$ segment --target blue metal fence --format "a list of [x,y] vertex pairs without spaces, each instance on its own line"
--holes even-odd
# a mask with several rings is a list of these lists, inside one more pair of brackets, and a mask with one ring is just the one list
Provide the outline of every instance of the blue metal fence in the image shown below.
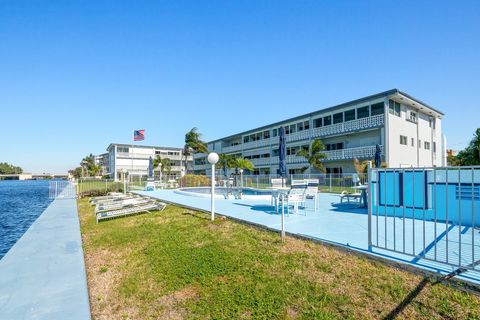
[[405,168],[371,169],[369,184],[369,246],[375,247],[455,266],[459,268],[479,271],[480,257],[480,167],[449,167],[435,168]]

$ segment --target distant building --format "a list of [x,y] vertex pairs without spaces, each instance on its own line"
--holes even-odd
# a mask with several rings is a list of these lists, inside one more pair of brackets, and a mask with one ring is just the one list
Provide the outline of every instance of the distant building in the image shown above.
[[108,175],[109,171],[109,153],[105,153],[98,155],[94,156],[95,164],[101,167],[101,171],[99,175],[104,176]]
[[[393,89],[338,105],[218,139],[208,142],[208,150],[250,159],[255,167],[253,174],[278,174],[278,160],[279,128],[284,127],[286,132],[287,148],[287,169],[290,174],[299,173],[309,165],[304,158],[295,155],[299,150],[308,148],[314,139],[321,139],[326,147],[324,164],[327,173],[347,173],[355,171],[353,161],[356,157],[360,160],[373,160],[376,146],[380,145],[382,152],[382,160],[390,167],[425,167],[445,165],[445,150],[443,144],[442,123],[443,113],[421,101],[397,89]],[[194,159],[194,169],[196,173],[210,173],[210,167],[207,163],[205,154],[195,154]],[[306,172],[316,172],[310,168]]]
[[[148,176],[149,158],[155,159],[158,154],[163,159],[167,158],[170,160],[171,170],[169,177],[171,179],[177,179],[185,174],[185,161],[182,148],[155,146],[149,146],[111,143],[107,148],[107,152],[108,158],[101,154],[102,164],[104,162],[106,174],[117,181],[122,180],[122,170],[125,170],[132,178],[144,178]],[[193,163],[192,156],[187,156],[187,170],[192,170]],[[160,174],[160,168],[154,168],[154,174],[157,179]],[[165,176],[168,173],[164,172]]]

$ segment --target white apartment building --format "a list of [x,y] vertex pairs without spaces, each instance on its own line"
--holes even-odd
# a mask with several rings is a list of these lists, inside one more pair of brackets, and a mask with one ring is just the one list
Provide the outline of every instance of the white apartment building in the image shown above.
[[[208,150],[250,159],[255,167],[253,174],[278,174],[278,146],[279,142],[278,129],[283,126],[286,132],[287,146],[287,168],[290,174],[302,172],[308,165],[305,158],[295,155],[299,150],[308,147],[314,139],[321,139],[324,144],[327,157],[323,162],[327,173],[345,173],[354,172],[353,162],[355,158],[362,160],[373,160],[377,143],[381,147],[383,161],[390,167],[410,167],[441,166],[445,165],[445,150],[442,126],[443,113],[421,101],[397,89],[383,92],[303,115],[208,142]],[[194,172],[199,173],[211,173],[204,154],[195,154],[194,159]],[[310,167],[306,172],[316,173]]]
[[[139,178],[144,178],[148,176],[149,158],[155,159],[158,154],[163,159],[167,158],[170,160],[171,170],[169,177],[171,179],[179,178],[185,174],[185,159],[183,155],[183,149],[179,148],[155,146],[150,146],[112,143],[107,147],[108,157],[108,166],[106,170],[109,176],[117,181],[122,180],[122,170],[125,170],[130,177]],[[192,156],[187,156],[187,170],[191,170],[193,162]],[[160,175],[160,169],[155,167],[154,174],[157,179]]]

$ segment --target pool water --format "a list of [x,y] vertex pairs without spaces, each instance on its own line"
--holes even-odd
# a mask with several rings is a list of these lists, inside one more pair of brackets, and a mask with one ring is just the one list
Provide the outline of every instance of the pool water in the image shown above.
[[0,260],[48,206],[53,201],[48,198],[49,181],[0,181]]

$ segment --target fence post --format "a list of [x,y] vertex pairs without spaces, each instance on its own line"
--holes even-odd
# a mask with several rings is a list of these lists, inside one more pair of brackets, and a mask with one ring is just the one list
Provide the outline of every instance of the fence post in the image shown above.
[[258,176],[257,174],[256,181],[256,187],[258,190],[259,186]]
[[332,174],[329,174],[329,192],[332,192]]
[[368,182],[367,180],[368,185],[367,188],[368,192],[367,196],[368,216],[368,251],[372,251],[372,227],[371,223],[372,213],[372,200],[371,179],[372,163],[370,160],[368,163]]

